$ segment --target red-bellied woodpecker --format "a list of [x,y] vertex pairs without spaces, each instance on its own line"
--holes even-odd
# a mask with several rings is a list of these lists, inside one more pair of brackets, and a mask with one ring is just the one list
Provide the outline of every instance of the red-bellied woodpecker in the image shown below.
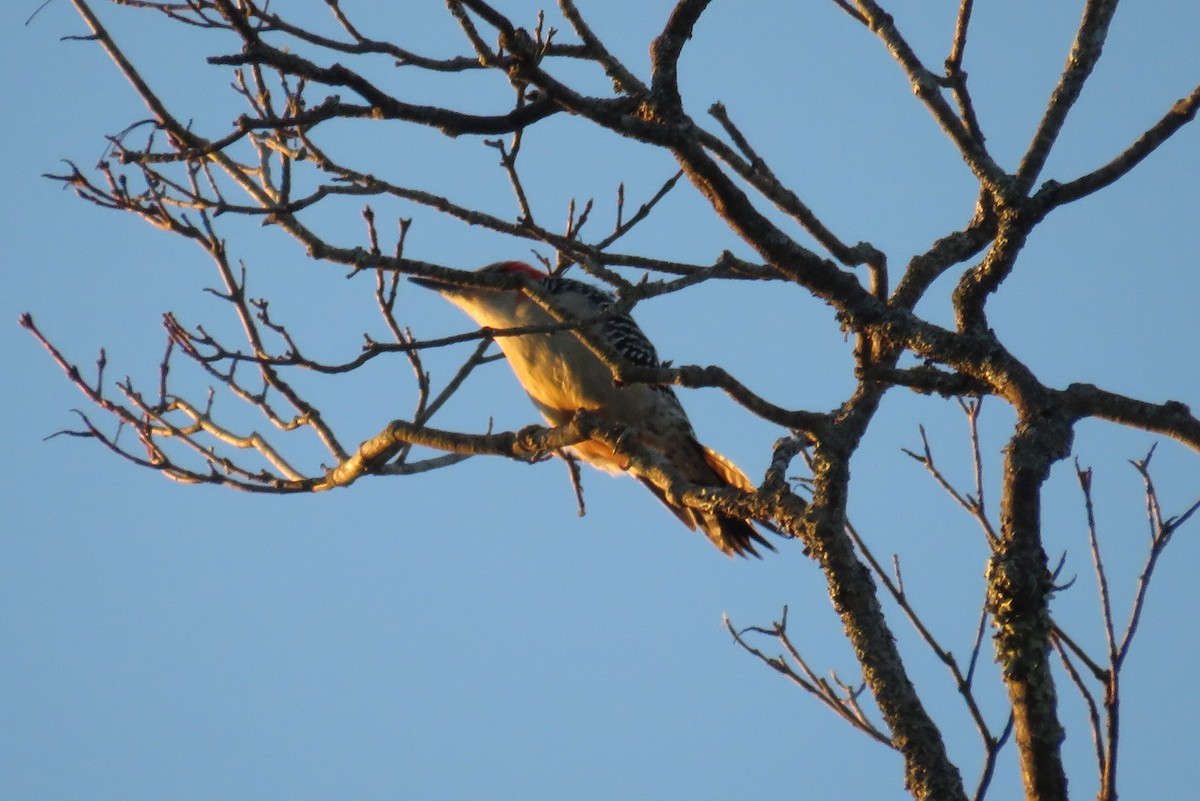
[[[592,411],[609,421],[633,427],[641,444],[666,458],[687,481],[700,486],[754,490],[753,484],[732,462],[699,442],[683,407],[670,387],[644,384],[615,385],[610,369],[571,331],[498,337],[496,341],[524,389],[550,426],[564,425],[580,410]],[[557,321],[523,289],[466,287],[428,278],[412,278],[413,283],[433,289],[467,313],[481,327],[503,329],[551,324]],[[538,286],[554,307],[580,319],[596,316],[617,301],[611,294],[591,285],[565,277],[548,275],[522,262],[506,261],[481,268],[479,274],[516,275]],[[661,488],[645,478],[638,478],[690,529],[700,528],[725,554],[756,555],[755,543],[773,549],[748,520],[718,511],[696,509],[673,502]],[[628,314],[611,314],[600,319],[594,330],[605,342],[635,365],[659,366],[655,348]],[[602,442],[589,439],[570,448],[575,456],[598,468],[614,474],[628,471],[630,462]]]

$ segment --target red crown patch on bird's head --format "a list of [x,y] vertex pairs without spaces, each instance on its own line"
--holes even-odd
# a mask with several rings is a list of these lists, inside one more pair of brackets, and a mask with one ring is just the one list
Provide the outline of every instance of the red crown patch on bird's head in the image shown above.
[[540,280],[546,278],[546,273],[524,262],[513,260],[486,265],[478,272],[486,272],[510,275],[511,274],[521,275],[531,280]]

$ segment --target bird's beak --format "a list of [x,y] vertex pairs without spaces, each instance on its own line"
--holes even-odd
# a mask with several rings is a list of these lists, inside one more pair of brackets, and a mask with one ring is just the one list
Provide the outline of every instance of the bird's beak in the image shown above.
[[436,279],[426,277],[410,276],[407,280],[419,286],[437,291],[441,291],[452,288],[450,285]]
[[479,292],[477,289],[455,285],[438,279],[427,277],[410,276],[408,280],[421,287],[435,291],[447,299],[452,300],[459,297],[466,296]]
[[451,300],[458,298],[474,298],[497,291],[485,288],[460,285],[439,279],[425,276],[411,276],[407,279],[418,286],[432,290]]

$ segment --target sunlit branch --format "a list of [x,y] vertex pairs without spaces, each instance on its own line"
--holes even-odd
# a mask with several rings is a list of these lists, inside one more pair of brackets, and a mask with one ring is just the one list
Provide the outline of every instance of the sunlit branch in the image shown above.
[[1072,202],[1109,186],[1127,174],[1181,128],[1195,119],[1200,102],[1200,85],[1187,96],[1177,101],[1165,115],[1124,151],[1108,163],[1094,171],[1066,183],[1047,181],[1034,197],[1034,201],[1046,207],[1053,207]]
[[[976,701],[970,679],[974,674],[963,674],[958,662],[950,651],[942,647],[909,601],[904,589],[897,559],[895,563],[894,576],[889,574],[879,562],[856,529],[851,525],[847,525],[847,532],[875,575],[882,583],[930,650],[947,668],[955,684],[956,689],[962,697],[976,728],[982,739],[989,761],[993,761],[1002,743],[998,736],[993,735]],[[969,663],[973,665],[982,644],[982,637],[976,637]]]
[[1070,385],[1062,394],[1063,402],[1071,412],[1079,417],[1091,416],[1125,425],[1158,433],[1176,440],[1200,453],[1200,418],[1195,417],[1186,405],[1177,401],[1169,401],[1159,404],[1149,402],[1107,391],[1090,384],[1076,383]]
[[1118,4],[1117,0],[1088,0],[1066,64],[1027,151],[1022,159],[1016,175],[1021,192],[1027,192],[1039,175],[1055,143],[1068,115],[1082,91],[1083,87],[1100,57],[1112,18]]

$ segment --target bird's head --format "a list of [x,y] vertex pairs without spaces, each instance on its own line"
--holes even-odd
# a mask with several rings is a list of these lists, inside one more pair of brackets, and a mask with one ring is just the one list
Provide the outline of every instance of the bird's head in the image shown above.
[[546,273],[524,262],[512,260],[493,263],[478,269],[475,274],[485,279],[485,284],[472,286],[432,277],[409,277],[412,283],[435,291],[467,313],[482,326],[501,328],[524,323],[524,317],[530,313],[533,306],[520,290],[522,284],[527,281],[541,281],[547,277]]

